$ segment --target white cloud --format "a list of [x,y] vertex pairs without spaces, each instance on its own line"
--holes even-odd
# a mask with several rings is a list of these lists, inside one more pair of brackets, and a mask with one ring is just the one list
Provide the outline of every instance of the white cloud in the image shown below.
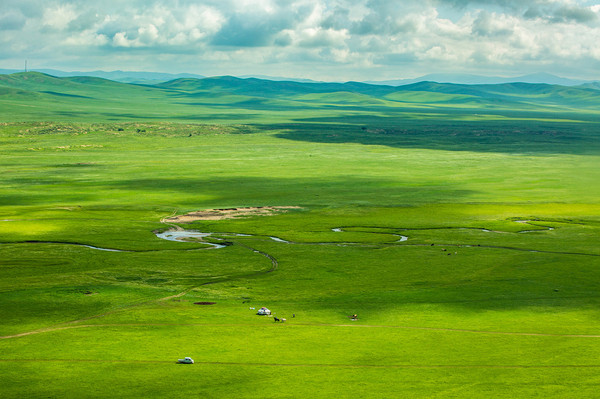
[[66,4],[46,9],[44,13],[43,20],[44,25],[48,26],[55,29],[62,30],[66,29],[69,23],[75,19],[77,15],[73,6]]
[[222,26],[226,19],[218,10],[210,7],[191,5],[184,12],[183,29],[188,30],[195,30],[198,32],[203,31],[209,33],[213,33],[219,30]]
[[99,34],[92,30],[87,30],[79,33],[75,35],[69,37],[65,40],[64,44],[68,46],[103,46],[109,43],[109,39],[103,34]]
[[131,47],[131,41],[126,37],[126,33],[124,32],[117,32],[113,37],[113,44],[118,47]]
[[338,31],[333,29],[312,28],[308,28],[296,33],[296,40],[298,45],[302,47],[330,47],[339,49],[341,47],[346,47],[346,39],[348,38],[348,34],[347,30]]
[[556,73],[570,70],[572,75],[587,73],[600,63],[600,5],[587,1],[564,0],[406,0],[402,2],[383,0],[134,0],[127,1],[105,0],[101,3],[82,1],[2,0],[0,26],[4,60],[20,66],[25,57],[38,57],[38,63],[48,67],[60,67],[55,60],[68,59],[70,70],[90,64],[97,68],[164,70],[175,68],[205,74],[226,74],[241,70],[251,74],[280,70],[279,74],[314,77],[335,76],[342,79],[370,79],[375,69],[379,78],[393,78],[446,70],[476,72],[503,71],[507,74],[543,70]]

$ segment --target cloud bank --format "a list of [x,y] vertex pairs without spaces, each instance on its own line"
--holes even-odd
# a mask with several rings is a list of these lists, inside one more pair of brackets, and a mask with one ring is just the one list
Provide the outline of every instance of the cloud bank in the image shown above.
[[27,58],[32,66],[73,70],[118,69],[172,72],[189,72],[211,75],[267,74],[330,80],[373,80],[416,76],[434,72],[460,72],[490,75],[511,75],[543,71],[574,77],[597,79],[596,71],[600,70],[600,1],[549,0],[406,0],[401,2],[378,0],[240,0],[200,1],[134,0],[126,2],[107,0],[100,3],[84,1],[3,0],[0,6],[0,66],[7,68],[20,67]]

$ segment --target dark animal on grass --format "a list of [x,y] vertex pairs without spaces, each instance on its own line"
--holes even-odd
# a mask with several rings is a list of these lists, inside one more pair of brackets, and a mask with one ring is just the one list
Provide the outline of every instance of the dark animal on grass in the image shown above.
[[274,322],[278,322],[281,320],[279,318],[275,317],[274,318]]

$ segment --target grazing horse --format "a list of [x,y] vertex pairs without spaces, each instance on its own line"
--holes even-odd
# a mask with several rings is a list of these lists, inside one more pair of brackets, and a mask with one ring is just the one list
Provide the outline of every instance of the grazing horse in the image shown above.
[[279,318],[275,317],[274,318],[274,322],[278,322],[281,320]]
[[282,323],[286,321],[285,317],[284,319],[283,317],[281,320]]

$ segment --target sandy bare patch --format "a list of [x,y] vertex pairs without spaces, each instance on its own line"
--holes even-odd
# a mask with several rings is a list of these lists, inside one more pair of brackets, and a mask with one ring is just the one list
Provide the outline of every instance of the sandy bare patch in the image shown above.
[[219,220],[260,216],[269,216],[286,212],[290,209],[300,209],[300,207],[294,206],[266,206],[262,207],[248,207],[236,208],[210,209],[192,212],[184,215],[170,217],[163,220],[164,222],[171,223],[189,223],[201,220]]

